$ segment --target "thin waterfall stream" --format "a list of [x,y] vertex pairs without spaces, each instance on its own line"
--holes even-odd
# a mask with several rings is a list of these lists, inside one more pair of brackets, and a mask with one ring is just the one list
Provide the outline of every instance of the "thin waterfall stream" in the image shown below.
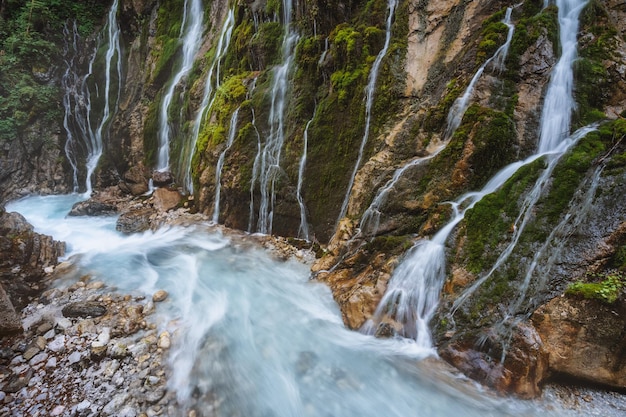
[[186,189],[189,193],[193,193],[193,183],[191,173],[191,166],[193,157],[202,125],[205,116],[210,110],[214,101],[216,92],[220,86],[221,82],[220,68],[221,62],[229,47],[232,33],[234,26],[234,11],[229,9],[223,24],[215,51],[214,58],[207,74],[202,100],[195,118],[189,144],[188,145],[186,151],[181,152],[181,161],[180,165],[184,170],[184,178],[183,182]]
[[[572,64],[576,56],[579,13],[587,1],[557,0],[562,48],[562,54],[552,72],[543,110],[538,152],[522,161],[511,164],[501,170],[478,192],[467,193],[452,203],[453,217],[432,239],[422,239],[417,242],[394,272],[385,294],[381,300],[374,315],[363,327],[362,331],[372,335],[383,322],[391,325],[399,335],[416,340],[421,347],[433,346],[429,323],[435,313],[442,287],[446,277],[445,243],[453,229],[464,217],[466,212],[485,196],[497,190],[520,168],[541,157],[547,157],[548,165],[526,198],[515,225],[515,235],[490,272],[470,286],[455,302],[452,312],[472,294],[511,253],[526,225],[529,214],[539,198],[559,158],[580,138],[596,128],[592,126],[581,129],[570,137],[569,133],[571,113],[575,104],[572,97],[573,79]],[[456,105],[460,109],[467,106],[462,97]],[[461,122],[449,119],[449,126],[458,126]],[[507,9],[507,19],[510,19],[510,9]],[[513,30],[509,20],[509,34]],[[485,70],[482,65],[477,74]],[[477,79],[476,74],[470,85]]]
[[[66,68],[61,81],[64,92],[63,101],[64,113],[63,126],[67,136],[64,150],[73,171],[73,186],[76,193],[79,189],[78,173],[80,169],[78,154],[85,151],[85,168],[86,172],[84,198],[91,196],[93,189],[94,174],[104,149],[104,142],[107,137],[111,119],[117,110],[122,80],[120,30],[117,20],[118,6],[118,0],[115,0],[109,10],[102,42],[107,46],[104,56],[104,73],[100,74],[98,70],[93,70],[100,37],[89,61],[87,74],[82,76],[77,73],[77,56],[81,40],[74,21],[71,32],[66,23],[64,30],[66,42],[64,53]],[[92,95],[89,89],[88,81],[93,77],[101,75],[104,79],[104,91],[101,97],[97,88],[95,98],[102,101],[102,115],[96,115],[92,113]],[[117,89],[113,84],[117,78]]]
[[183,77],[187,75],[193,66],[195,56],[198,51],[202,40],[203,16],[202,0],[185,0],[183,12],[183,21],[181,27],[180,39],[182,37],[182,63],[172,79],[162,101],[159,114],[159,130],[158,134],[159,142],[158,157],[156,169],[159,171],[166,171],[170,169],[170,144],[172,133],[169,113],[176,89]]
[[215,186],[214,209],[212,217],[212,221],[215,223],[219,222],[220,199],[221,191],[221,177],[226,155],[233,144],[237,131],[237,123],[240,107],[238,107],[231,116],[227,142],[224,149],[220,154],[217,165],[216,170]]
[[386,54],[390,44],[391,38],[391,28],[394,17],[395,9],[397,5],[397,0],[388,0],[388,14],[386,22],[386,34],[384,46],[378,54],[373,64],[368,77],[368,83],[365,90],[366,101],[365,108],[365,128],[359,149],[358,156],[348,184],[347,190],[344,198],[338,218],[337,223],[346,216],[351,193],[355,178],[362,161],[364,151],[370,134],[371,114],[374,98],[375,90],[378,74],[382,60]]
[[257,231],[266,234],[272,233],[275,196],[275,184],[278,177],[281,173],[280,161],[285,135],[285,116],[288,90],[290,90],[289,79],[294,59],[295,49],[298,39],[298,33],[291,27],[292,15],[295,11],[291,0],[282,0],[282,13],[283,37],[281,49],[282,55],[282,63],[274,68],[271,92],[271,103],[268,121],[270,129],[262,148],[260,159],[260,167],[259,184],[261,197],[258,218]]
[[314,116],[306,123],[303,135],[303,149],[299,164],[297,188],[296,194],[300,210],[300,225],[298,231],[298,237],[302,238],[308,241],[309,239],[309,229],[306,214],[306,207],[302,195],[302,188],[304,180],[304,173],[306,164],[308,145],[308,133],[309,127],[315,117],[315,110],[314,112]]

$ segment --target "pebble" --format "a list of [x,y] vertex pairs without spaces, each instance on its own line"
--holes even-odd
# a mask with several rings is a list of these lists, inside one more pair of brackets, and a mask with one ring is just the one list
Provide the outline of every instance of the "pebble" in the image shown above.
[[165,300],[168,296],[169,295],[167,291],[163,290],[158,290],[153,294],[152,299],[155,302],[161,302]]
[[64,352],[65,348],[65,339],[66,339],[64,335],[58,335],[56,338],[51,341],[47,344],[48,349],[56,353]]
[[52,416],[58,416],[62,414],[65,410],[65,406],[59,405],[55,407],[50,414]]
[[157,346],[162,349],[169,349],[171,345],[170,336],[169,332],[165,331],[160,334],[158,339]]
[[[12,340],[7,347],[0,338],[0,359],[8,372],[0,375],[0,416],[97,416],[136,417],[147,408],[158,407],[161,411],[156,415],[163,416],[164,408],[147,402],[168,406],[177,402],[175,395],[167,395],[163,348],[172,336],[165,332],[158,334],[156,330],[140,330],[148,328],[156,329],[157,325],[147,317],[155,310],[152,298],[97,293],[102,287],[98,284],[86,281],[86,285],[73,285],[74,292],[62,289],[46,292],[50,299],[25,306],[23,313],[34,325],[28,326],[24,334]],[[108,314],[98,318],[74,318],[60,317],[60,310],[69,303],[80,308],[106,305]]]
[[31,345],[24,353],[23,355],[22,355],[24,359],[28,361],[33,358],[36,354],[40,352],[41,349],[37,346]]
[[69,364],[71,365],[80,361],[81,360],[81,356],[80,352],[74,351],[69,355],[68,360]]

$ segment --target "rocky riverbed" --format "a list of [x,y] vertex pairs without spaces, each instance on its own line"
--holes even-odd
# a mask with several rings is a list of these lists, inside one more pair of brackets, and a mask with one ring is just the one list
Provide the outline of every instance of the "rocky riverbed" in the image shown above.
[[103,283],[86,276],[68,287],[49,289],[22,310],[24,333],[0,339],[0,416],[132,416],[178,415],[174,393],[167,388],[167,352],[171,345],[170,334],[166,331],[158,331],[158,325],[152,317],[158,302],[166,302],[167,294],[159,291],[150,297],[123,295],[107,289]]

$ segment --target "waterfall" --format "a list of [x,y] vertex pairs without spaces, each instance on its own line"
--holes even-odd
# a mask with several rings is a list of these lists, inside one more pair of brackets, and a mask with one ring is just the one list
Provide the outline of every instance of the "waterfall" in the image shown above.
[[467,109],[476,84],[485,69],[491,62],[495,63],[496,67],[501,69],[506,58],[514,32],[514,26],[511,22],[512,7],[506,9],[505,17],[502,22],[508,27],[507,37],[505,43],[498,48],[491,57],[484,62],[474,75],[463,95],[454,102],[448,114],[447,121],[448,122],[444,142],[433,151],[430,155],[423,157],[414,159],[397,169],[395,171],[392,177],[377,193],[370,205],[363,214],[359,227],[361,233],[367,232],[371,235],[375,235],[378,228],[381,213],[380,210],[382,206],[386,202],[388,195],[402,175],[409,169],[419,165],[431,159],[444,149],[452,135],[460,125],[463,117]]
[[552,70],[550,79],[542,111],[539,148],[539,152],[544,152],[555,148],[569,133],[572,113],[576,105],[573,96],[573,63],[577,56],[577,39],[580,13],[586,5],[588,0],[557,0],[560,43],[562,53],[557,63]]
[[[453,306],[452,313],[507,259],[515,246],[529,219],[533,208],[543,191],[559,159],[579,139],[596,127],[584,127],[570,137],[564,137],[562,132],[569,132],[570,114],[573,108],[572,90],[572,63],[576,53],[576,39],[578,24],[573,24],[572,19],[577,17],[587,1],[557,0],[559,8],[559,21],[563,46],[563,54],[553,70],[545,101],[538,153],[524,160],[509,165],[497,173],[479,193],[467,193],[451,205],[455,216],[431,239],[418,241],[395,271],[390,281],[389,286],[374,315],[364,326],[363,332],[374,333],[377,325],[387,320],[395,321],[400,328],[395,329],[404,336],[415,339],[420,346],[432,346],[432,341],[428,324],[434,314],[445,277],[445,243],[452,230],[464,217],[465,213],[486,195],[496,190],[520,168],[543,156],[547,157],[548,165],[523,203],[521,211],[515,222],[513,239],[487,275],[479,279],[456,300]],[[558,107],[552,103],[562,103]],[[574,33],[564,34],[567,30]],[[549,106],[549,115],[545,106]]]
[[507,37],[505,43],[498,48],[494,54],[481,65],[472,78],[463,95],[456,99],[451,107],[447,117],[447,124],[445,137],[449,139],[459,127],[462,121],[464,115],[469,106],[472,95],[476,84],[480,78],[487,66],[493,62],[497,69],[501,70],[507,55],[514,32],[514,26],[511,22],[512,7],[506,9],[505,19],[502,21],[508,28]]
[[466,213],[470,209],[485,196],[497,190],[523,166],[532,162],[543,155],[534,155],[526,160],[511,164],[501,170],[479,191],[465,194],[451,204],[454,216],[431,240],[425,239],[420,240],[413,246],[392,275],[389,285],[372,318],[364,325],[362,332],[373,334],[379,324],[391,320],[403,327],[396,329],[401,336],[417,340],[418,346],[427,347],[433,345],[428,324],[435,312],[438,303],[440,291],[445,280],[445,242],[458,223],[462,221]]
[[347,214],[348,205],[351,192],[357,172],[361,163],[365,146],[368,140],[371,120],[371,113],[379,68],[384,57],[387,52],[391,38],[391,27],[397,2],[397,0],[388,0],[388,14],[386,24],[386,35],[385,42],[383,47],[375,59],[368,77],[368,83],[365,90],[366,99],[365,114],[366,115],[365,130],[361,142],[357,159],[349,181],[347,189],[338,218],[337,223]]
[[299,165],[297,188],[297,198],[300,210],[300,216],[301,220],[298,232],[298,236],[308,241],[309,239],[309,233],[306,215],[306,209],[301,192],[302,188],[306,163],[308,144],[308,130],[310,125],[314,119],[315,115],[315,110],[313,116],[307,123],[303,135],[303,150]]
[[[505,263],[514,250],[521,235],[532,216],[532,210],[542,194],[556,165],[563,154],[581,138],[593,130],[596,126],[585,126],[567,138],[562,137],[564,133],[569,136],[571,113],[575,105],[572,94],[573,84],[573,61],[576,57],[578,24],[578,16],[587,1],[557,0],[560,31],[560,37],[562,44],[562,55],[553,69],[544,102],[540,130],[539,153],[553,153],[548,162],[548,166],[536,182],[533,188],[524,199],[520,212],[514,223],[514,233],[510,242],[502,252],[488,273],[477,280],[458,297],[452,308],[453,313],[499,268]],[[575,18],[576,22],[571,21]]]
[[487,273],[475,281],[471,286],[464,290],[454,302],[451,310],[452,314],[486,281],[503,265],[512,253],[528,223],[533,215],[533,209],[538,201],[547,185],[554,170],[561,157],[575,145],[578,141],[596,128],[595,124],[581,128],[559,144],[556,149],[546,152],[533,155],[525,160],[531,162],[542,156],[547,156],[548,165],[536,181],[533,187],[528,193],[521,204],[520,212],[513,224],[513,234],[509,243],[502,251],[494,264]]
[[225,148],[220,154],[216,168],[215,185],[214,211],[212,218],[213,223],[218,223],[219,219],[220,196],[221,192],[221,175],[227,151],[230,149],[236,136],[237,128],[237,120],[240,108],[239,106],[233,113],[230,120],[230,124],[227,141]]
[[[203,96],[202,100],[194,121],[191,137],[191,143],[187,147],[187,151],[180,152],[183,159],[180,165],[185,169],[184,185],[189,193],[193,193],[193,183],[191,175],[191,165],[201,128],[202,123],[204,116],[211,108],[215,97],[215,93],[221,84],[220,69],[221,61],[225,55],[229,47],[232,33],[234,26],[234,11],[230,8],[223,24],[215,51],[215,54],[206,78]],[[215,74],[215,84],[212,82]]]
[[254,160],[253,164],[251,180],[250,185],[250,198],[249,215],[248,232],[252,232],[254,223],[254,191],[259,172],[262,147],[261,142],[261,137],[256,125],[256,121],[254,109],[251,109],[252,115],[252,124],[256,134],[257,142],[257,151]]
[[[78,175],[80,162],[79,157],[83,147],[87,148],[87,153],[90,154],[95,142],[90,120],[91,106],[90,95],[87,85],[87,79],[93,74],[93,64],[96,56],[97,46],[93,51],[89,62],[87,75],[81,76],[78,72],[78,64],[77,59],[81,52],[80,47],[81,39],[77,29],[76,21],[73,21],[71,31],[66,22],[63,31],[65,42],[63,53],[63,58],[66,68],[61,80],[61,85],[64,92],[62,103],[64,108],[63,126],[67,136],[64,148],[67,159],[72,167],[73,189],[74,194],[79,191],[79,182]],[[87,178],[86,183],[91,180]],[[85,189],[89,188],[86,184]]]
[[[118,0],[115,0],[108,13],[104,41],[107,46],[104,58],[104,74],[103,111],[94,129],[92,122],[91,96],[87,82],[90,77],[97,75],[94,71],[94,62],[96,57],[97,45],[89,61],[88,73],[83,77],[77,74],[76,60],[81,40],[74,21],[71,32],[66,23],[63,30],[66,41],[64,51],[64,60],[66,68],[61,81],[64,92],[63,100],[64,112],[63,125],[67,135],[65,146],[65,153],[73,171],[73,188],[75,193],[79,190],[78,175],[79,168],[78,151],[84,146],[86,154],[85,166],[86,170],[85,189],[83,196],[87,198],[92,194],[93,188],[94,174],[103,151],[103,144],[111,118],[117,109],[121,87],[122,78],[120,36],[120,30],[117,22]],[[112,85],[116,77],[117,89]],[[99,94],[98,85],[95,90]]]
[[201,0],[185,0],[183,14],[183,19],[180,36],[182,39],[182,62],[180,67],[170,83],[162,101],[159,116],[159,135],[158,133],[159,144],[157,165],[156,169],[159,171],[166,171],[170,169],[170,161],[169,148],[171,137],[171,131],[169,117],[169,111],[171,103],[173,99],[176,87],[192,68],[195,56],[201,44],[203,8]]
[[282,47],[282,63],[273,69],[273,80],[271,90],[271,104],[268,124],[270,128],[269,134],[265,141],[261,154],[260,165],[260,179],[259,177],[261,195],[257,231],[266,234],[271,234],[272,230],[275,198],[275,183],[281,172],[280,161],[285,132],[284,127],[285,106],[289,87],[288,81],[291,67],[294,59],[295,47],[298,37],[297,33],[291,28],[291,16],[293,12],[292,0],[283,0],[282,7],[284,29]]

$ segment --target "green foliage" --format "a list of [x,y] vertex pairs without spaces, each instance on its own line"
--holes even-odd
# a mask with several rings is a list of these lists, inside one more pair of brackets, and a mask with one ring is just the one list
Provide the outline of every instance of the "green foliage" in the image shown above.
[[618,272],[605,275],[592,275],[592,278],[599,279],[601,280],[597,282],[584,282],[580,281],[570,284],[566,291],[566,294],[573,296],[581,297],[587,299],[595,299],[607,304],[613,304],[619,297],[623,289],[626,285],[626,278],[623,274]]

